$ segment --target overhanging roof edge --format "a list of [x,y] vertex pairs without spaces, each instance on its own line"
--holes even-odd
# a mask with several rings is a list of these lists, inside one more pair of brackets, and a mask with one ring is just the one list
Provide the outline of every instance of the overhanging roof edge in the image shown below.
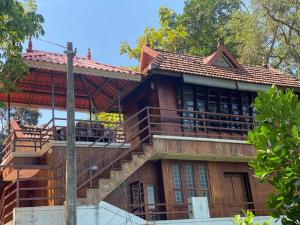
[[[74,66],[74,73],[76,73],[86,75],[91,75],[110,78],[124,80],[129,80],[138,82],[141,81],[141,77],[140,73],[135,75],[126,73],[110,71],[102,70],[91,68],[86,68],[82,67]],[[28,60],[24,59],[23,60],[28,67],[32,68],[43,69],[52,71],[63,72],[67,72],[67,68],[65,64],[60,64],[45,62]]]

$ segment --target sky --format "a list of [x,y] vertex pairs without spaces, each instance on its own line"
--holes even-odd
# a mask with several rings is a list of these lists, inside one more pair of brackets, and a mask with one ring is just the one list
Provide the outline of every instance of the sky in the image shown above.
[[[139,64],[136,60],[130,59],[125,55],[119,55],[119,49],[121,41],[128,41],[132,46],[147,26],[157,28],[159,24],[158,11],[161,6],[166,6],[179,13],[183,12],[184,0],[83,0],[36,0],[39,13],[43,15],[45,22],[43,26],[45,31],[45,35],[41,39],[65,46],[68,41],[73,42],[73,46],[77,49],[77,56],[86,56],[88,47],[92,53],[92,59],[99,62],[119,66],[133,66]],[[33,49],[63,53],[63,48],[34,39],[33,40]],[[47,123],[51,115],[49,111],[42,110],[43,117],[40,120],[40,124]],[[55,116],[65,116],[65,113],[57,112]],[[84,114],[76,114],[77,118],[85,118]]]

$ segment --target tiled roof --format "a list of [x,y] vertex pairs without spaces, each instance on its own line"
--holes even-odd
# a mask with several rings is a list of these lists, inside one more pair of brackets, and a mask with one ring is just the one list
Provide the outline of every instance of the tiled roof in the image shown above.
[[[123,68],[100,63],[89,59],[85,57],[77,57],[75,56],[73,61],[74,63],[74,72],[88,75],[111,76],[115,78],[134,80],[140,80],[140,73],[121,67]],[[67,60],[66,55],[56,53],[34,50],[23,54],[22,57],[25,63],[31,68],[36,68],[49,70],[62,72],[66,72],[66,62]]]
[[206,65],[205,62],[206,57],[199,57],[167,52],[159,50],[155,50],[160,54],[152,61],[152,64],[155,68],[167,71],[179,72],[181,73],[217,78],[233,80],[253,83],[264,84],[272,85],[273,84],[284,87],[300,88],[300,80],[296,78],[286,74],[280,72],[271,67],[255,66],[251,65],[241,65],[245,70],[241,70],[234,68],[227,68],[211,65]]

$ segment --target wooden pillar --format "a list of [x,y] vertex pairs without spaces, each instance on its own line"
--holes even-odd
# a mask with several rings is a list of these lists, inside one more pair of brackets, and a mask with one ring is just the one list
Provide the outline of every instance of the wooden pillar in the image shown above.
[[10,133],[11,129],[10,118],[11,120],[11,109],[10,98],[10,94],[8,94],[8,133]]
[[120,120],[122,120],[121,115],[121,104],[120,100],[121,102],[120,97],[120,93],[119,82],[120,81],[116,80],[117,98],[118,105],[118,109],[119,123],[123,122]]
[[55,111],[55,91],[54,80],[54,76],[52,73],[51,82],[51,92],[52,108],[52,114],[53,124],[54,126]]
[[92,107],[91,100],[89,97],[89,114],[90,126],[92,129]]

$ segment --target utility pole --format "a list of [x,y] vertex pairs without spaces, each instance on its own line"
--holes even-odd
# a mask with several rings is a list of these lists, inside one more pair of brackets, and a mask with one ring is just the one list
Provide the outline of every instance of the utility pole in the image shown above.
[[67,49],[65,52],[67,56],[67,135],[66,158],[66,185],[65,192],[66,190],[65,197],[65,225],[77,225],[77,220],[76,201],[77,195],[76,160],[75,137],[75,113],[74,84],[73,63],[73,59],[76,53],[73,49],[72,42],[67,42]]

